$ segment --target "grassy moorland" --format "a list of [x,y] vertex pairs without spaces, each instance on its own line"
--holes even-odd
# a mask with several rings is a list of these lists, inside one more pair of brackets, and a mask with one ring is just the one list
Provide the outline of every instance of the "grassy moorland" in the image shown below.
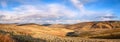
[[[76,24],[70,25],[69,28],[65,27],[58,27],[52,28],[54,27],[49,27],[41,25],[31,24],[22,25],[12,24],[0,24],[0,42],[119,42],[120,36],[119,37],[120,33],[120,29],[118,27],[120,26],[118,26],[119,24],[115,22],[117,25],[117,28],[116,26],[116,25],[112,26],[107,24],[111,24],[113,23],[108,23],[105,25],[106,22],[102,22],[104,23],[104,25],[100,25],[103,23],[99,22],[101,23],[94,23],[96,24],[92,23],[95,24],[91,26],[93,27],[85,28],[85,27],[89,26],[87,25],[88,26],[84,26],[84,28],[82,28],[77,26],[79,25],[81,24],[77,24],[77,25],[76,27]],[[71,30],[70,26],[72,26],[74,25],[74,29],[73,26],[72,28]],[[102,28],[105,27],[107,28]],[[112,28],[115,27],[116,27],[116,28]]]

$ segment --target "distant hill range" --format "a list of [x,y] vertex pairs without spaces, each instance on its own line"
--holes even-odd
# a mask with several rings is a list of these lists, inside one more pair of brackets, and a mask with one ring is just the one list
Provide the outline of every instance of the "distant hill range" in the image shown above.
[[33,23],[21,24],[16,24],[19,26],[29,25],[33,25],[44,26],[52,28],[65,28],[74,30],[77,29],[109,29],[116,28],[120,28],[120,21],[94,21],[92,22],[83,22],[75,24],[37,24]]
[[120,28],[120,21],[96,21],[92,22],[86,22],[75,24],[67,26],[66,27],[66,28],[71,29],[82,29],[80,28],[84,29],[82,28],[89,29],[109,29],[116,28]]
[[[120,21],[94,21],[92,22],[83,22],[75,24],[42,24],[39,26],[44,26],[52,28],[65,28],[74,30],[77,29],[107,29],[120,28]],[[37,24],[31,23],[29,24],[21,24],[24,25],[39,25]]]

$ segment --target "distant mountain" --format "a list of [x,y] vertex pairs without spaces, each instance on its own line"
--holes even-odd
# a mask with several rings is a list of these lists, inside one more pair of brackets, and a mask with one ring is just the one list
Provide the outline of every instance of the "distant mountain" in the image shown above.
[[27,23],[23,24],[16,24],[19,26],[31,25],[35,25],[42,26],[40,24],[30,23]]
[[52,24],[47,27],[58,28],[65,28],[69,25],[67,24]]
[[51,24],[41,24],[44,26],[49,26],[53,24]]

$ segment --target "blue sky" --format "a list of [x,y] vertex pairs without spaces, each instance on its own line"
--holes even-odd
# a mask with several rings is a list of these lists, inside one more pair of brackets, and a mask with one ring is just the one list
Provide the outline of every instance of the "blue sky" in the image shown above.
[[[0,17],[1,15],[0,21],[1,23],[5,23],[9,22],[10,23],[14,21],[16,23],[24,23],[22,22],[27,23],[27,22],[30,23],[44,23],[42,24],[47,23],[65,23],[63,24],[70,23],[76,23],[90,21],[101,21],[106,20],[104,21],[109,20],[120,20],[120,0],[0,0]],[[117,17],[115,18],[104,18],[106,17]],[[95,18],[98,17],[100,18]]]

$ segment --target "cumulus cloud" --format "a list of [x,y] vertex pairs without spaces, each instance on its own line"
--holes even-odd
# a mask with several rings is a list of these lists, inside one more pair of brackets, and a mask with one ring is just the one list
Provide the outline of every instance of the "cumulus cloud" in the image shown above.
[[118,17],[112,14],[106,13],[106,14],[99,17],[97,18],[102,21],[107,21],[114,20],[116,20],[114,19]]
[[[13,11],[0,11],[1,15],[0,18],[1,16],[1,21],[4,22],[25,22],[23,23],[28,22],[33,22],[44,23],[48,23],[46,22],[51,21],[60,20],[65,18],[69,19],[70,18],[74,18],[76,15],[77,14],[73,11],[69,9],[65,6],[58,4],[50,4],[48,5],[34,5],[36,6],[32,5],[22,5],[18,7],[13,8]],[[60,21],[59,22],[57,21],[56,23],[59,23]],[[39,22],[40,21],[42,22]],[[62,21],[61,22],[62,24]]]
[[[0,23],[38,23],[42,24],[49,23],[65,23],[63,24],[68,23],[77,23],[82,22],[95,20],[95,19],[91,19],[91,18],[95,18],[95,17],[108,14],[108,15],[112,13],[110,12],[105,11],[107,10],[103,11],[97,11],[87,10],[84,5],[84,4],[88,2],[92,2],[96,0],[68,0],[80,11],[73,10],[62,4],[52,3],[53,4],[48,4],[39,3],[39,2],[39,0],[33,0],[35,1],[31,0],[24,0],[26,1],[20,0],[11,0],[14,1],[21,3],[22,5],[12,8],[12,11],[4,10],[5,11],[0,10]],[[3,2],[2,5],[3,7],[7,7],[7,3]],[[31,4],[31,2],[36,3],[38,3],[40,4],[36,4]],[[107,19],[97,19],[98,20],[109,20]]]
[[[74,3],[73,4],[79,11],[79,15],[80,13],[81,18],[84,18],[82,19],[89,21],[87,20],[92,21],[90,20],[95,21],[96,21],[95,17],[104,16],[113,14],[114,13],[110,10],[105,10],[99,11],[87,10],[84,5],[87,3],[92,2],[98,1],[96,0],[69,0],[72,2],[70,3]],[[100,21],[103,20],[113,20],[113,18],[109,19],[111,18],[103,18],[99,19],[96,19]],[[89,19],[92,18],[94,19]],[[89,18],[86,18],[87,17]]]
[[[93,2],[93,0],[71,0],[71,1],[76,8],[79,9],[79,14],[85,16],[83,15],[88,15],[88,16],[101,13],[103,12],[98,11],[100,12],[89,10],[87,10],[84,5],[85,3],[89,2]],[[101,14],[101,15],[102,15],[103,14]]]
[[86,9],[84,5],[85,3],[84,4],[83,0],[70,0],[73,5],[73,6],[77,7],[75,8],[79,10],[79,14],[81,17],[88,16],[95,14],[97,14],[97,12],[96,11],[88,10]]
[[84,4],[79,0],[71,0],[71,1],[76,8],[78,8],[81,12],[85,12]]

